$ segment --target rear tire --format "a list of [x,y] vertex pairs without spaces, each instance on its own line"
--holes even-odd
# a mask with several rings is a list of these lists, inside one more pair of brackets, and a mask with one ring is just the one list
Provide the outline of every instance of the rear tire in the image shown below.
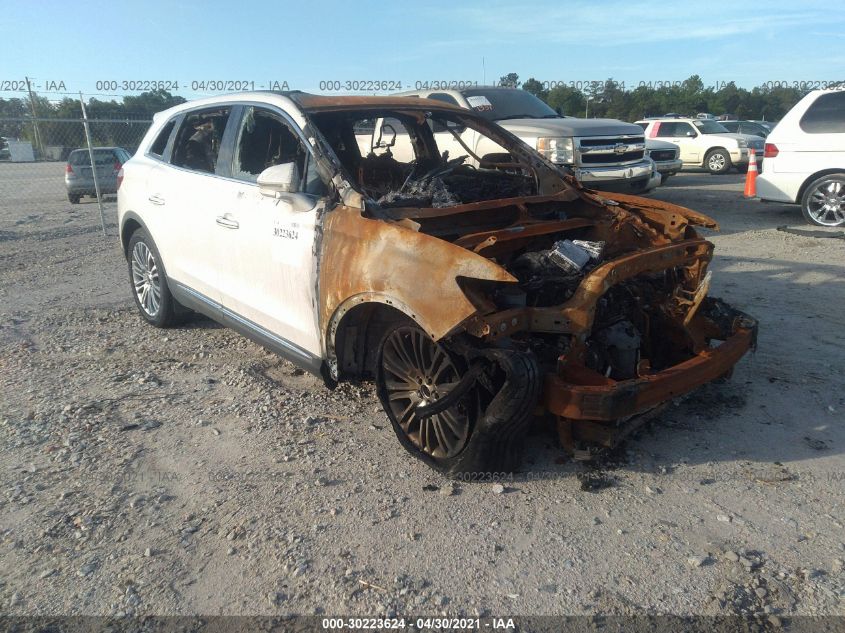
[[707,153],[704,163],[707,170],[714,175],[719,175],[727,173],[732,167],[730,156],[727,151],[720,149],[715,149]]
[[804,192],[801,199],[801,207],[802,213],[807,221],[815,225],[833,227],[845,226],[845,173],[836,173],[823,176],[810,183]]
[[73,204],[79,204],[81,198],[81,194],[68,194],[67,196],[70,203]]
[[170,293],[161,257],[153,240],[144,229],[139,228],[131,236],[127,251],[127,257],[130,286],[135,303],[142,318],[153,326],[163,328],[178,324],[182,319],[183,312]]

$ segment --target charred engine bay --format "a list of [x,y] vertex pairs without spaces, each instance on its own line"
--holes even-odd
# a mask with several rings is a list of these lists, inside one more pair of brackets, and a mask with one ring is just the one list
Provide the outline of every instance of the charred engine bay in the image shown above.
[[[584,198],[569,201],[528,198],[442,208],[398,208],[386,210],[397,219],[409,219],[419,226],[418,231],[441,238],[485,256],[502,266],[516,278],[517,284],[491,284],[485,291],[494,311],[516,308],[545,308],[563,305],[572,297],[586,275],[604,263],[623,255],[670,242],[669,238],[655,231],[655,226],[633,208],[619,205],[601,205]],[[659,370],[681,362],[694,355],[695,344],[675,315],[666,310],[672,298],[687,282],[682,269],[670,269],[640,275],[611,287],[598,301],[591,335],[587,341],[585,367],[614,380],[624,380],[636,377],[640,360],[647,359],[652,369]],[[543,366],[550,370],[570,346],[571,338],[565,334],[520,333],[508,343],[532,350]],[[678,232],[685,238],[696,237],[695,231],[687,225]]]
[[410,206],[440,208],[489,200],[523,197],[533,194],[533,183],[525,176],[505,173],[501,171],[478,169],[463,166],[454,168],[438,168],[417,178],[411,173],[398,189],[391,190],[379,197],[378,204],[384,207],[406,207]]

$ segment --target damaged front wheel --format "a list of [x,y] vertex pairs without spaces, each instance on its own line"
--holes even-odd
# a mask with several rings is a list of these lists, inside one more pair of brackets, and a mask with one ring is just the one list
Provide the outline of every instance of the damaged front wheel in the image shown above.
[[539,373],[533,354],[495,349],[470,349],[460,356],[434,340],[414,324],[405,322],[388,329],[379,346],[376,381],[379,398],[401,443],[409,452],[449,476],[512,471],[519,465],[522,443],[531,414],[539,395]]
[[453,458],[465,447],[471,431],[474,414],[472,404],[464,400],[433,414],[422,416],[417,411],[446,397],[461,379],[461,373],[455,361],[446,350],[416,326],[403,324],[390,330],[382,341],[379,357],[378,389],[381,400],[402,443],[438,462]]

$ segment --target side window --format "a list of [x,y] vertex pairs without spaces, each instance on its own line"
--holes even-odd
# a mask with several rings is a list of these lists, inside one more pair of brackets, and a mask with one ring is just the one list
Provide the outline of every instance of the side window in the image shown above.
[[325,187],[316,169],[316,164],[299,137],[280,116],[268,110],[248,106],[245,111],[238,134],[234,151],[232,177],[254,183],[262,171],[272,166],[288,163],[294,163],[301,185],[301,190],[305,192],[320,195],[324,193]]
[[638,122],[640,123],[636,123],[636,125],[640,126],[645,132],[646,128],[647,130],[648,124],[647,122]]
[[173,130],[175,123],[175,118],[166,124],[162,129],[150,147],[149,154],[161,158],[164,154],[167,144]]
[[678,130],[678,124],[674,122],[660,122],[654,124],[659,126],[656,132],[655,137],[673,137],[678,136],[677,132]]
[[811,133],[845,133],[845,92],[839,91],[820,95],[810,106],[800,120],[799,125],[804,132]]
[[187,113],[177,134],[172,153],[172,164],[203,173],[215,173],[220,144],[230,113],[230,107],[224,107]]

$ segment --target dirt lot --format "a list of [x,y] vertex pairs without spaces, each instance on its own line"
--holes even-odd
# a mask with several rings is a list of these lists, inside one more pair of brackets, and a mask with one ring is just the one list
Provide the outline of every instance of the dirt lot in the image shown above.
[[107,205],[110,237],[101,237],[96,203],[73,206],[64,200],[61,165],[0,165],[0,612],[18,614],[528,614],[661,613],[684,614],[845,614],[845,505],[843,501],[845,433],[845,240],[780,233],[779,224],[810,231],[797,208],[743,201],[741,177],[680,174],[655,195],[712,215],[723,225],[718,235],[713,292],[761,320],[759,350],[740,363],[731,381],[707,386],[670,408],[592,475],[595,490],[582,490],[585,467],[564,459],[552,435],[541,430],[530,437],[525,471],[499,489],[492,483],[451,484],[402,451],[368,384],[342,386],[333,393],[265,350],[204,319],[167,332],[144,326],[134,312],[116,232],[114,203]]

